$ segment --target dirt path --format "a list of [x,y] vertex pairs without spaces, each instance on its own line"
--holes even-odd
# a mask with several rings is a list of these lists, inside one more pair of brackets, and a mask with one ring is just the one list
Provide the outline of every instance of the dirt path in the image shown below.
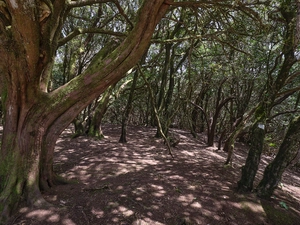
[[[208,225],[219,224],[245,225],[250,224],[300,224],[300,173],[296,171],[285,172],[282,188],[276,191],[274,198],[270,201],[262,201],[256,198],[254,194],[246,195],[234,193],[234,188],[240,176],[240,172],[246,156],[246,147],[239,144],[233,167],[224,168],[223,164],[227,154],[214,148],[207,148],[203,139],[194,140],[188,132],[175,130],[182,140],[177,147],[173,148],[174,160],[169,156],[162,141],[154,138],[155,129],[140,127],[129,127],[128,132],[128,143],[124,144],[118,143],[120,130],[118,126],[107,125],[103,127],[106,138],[99,141],[80,137],[76,139],[69,139],[72,133],[70,129],[65,131],[57,142],[55,162],[55,169],[61,176],[74,181],[73,184],[58,186],[52,189],[50,193],[43,193],[46,200],[53,204],[53,207],[42,209],[30,209],[23,206],[10,224],[35,225],[61,224],[66,225],[87,225],[132,224],[141,225],[146,224],[169,225],[202,224]],[[264,157],[259,175],[261,177],[262,169],[270,159]]]

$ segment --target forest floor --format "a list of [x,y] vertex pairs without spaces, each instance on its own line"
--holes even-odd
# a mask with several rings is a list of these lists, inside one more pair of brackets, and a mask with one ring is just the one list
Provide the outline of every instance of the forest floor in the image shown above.
[[[70,184],[53,187],[50,192],[43,193],[45,199],[53,205],[47,208],[34,209],[22,206],[9,224],[28,225],[51,225],[55,224],[70,225],[108,225],[112,224],[133,225],[182,225],[186,224],[225,225],[248,225],[252,224],[285,225],[300,224],[300,171],[296,169],[285,171],[281,186],[276,190],[272,199],[268,201],[257,198],[254,193],[244,194],[234,192],[236,184],[240,177],[241,167],[244,164],[248,147],[240,143],[236,144],[236,152],[232,167],[224,167],[226,153],[214,147],[206,147],[204,136],[194,140],[188,131],[172,129],[180,137],[181,141],[173,150],[174,160],[170,157],[162,140],[154,138],[156,130],[152,128],[130,126],[128,129],[127,144],[118,143],[121,127],[113,125],[104,125],[103,130],[106,137],[101,140],[97,140],[85,137],[71,139],[73,129],[67,129],[61,136],[56,145],[55,158],[55,171],[63,177],[72,181]],[[272,158],[263,156],[255,185],[259,182],[264,168]]]

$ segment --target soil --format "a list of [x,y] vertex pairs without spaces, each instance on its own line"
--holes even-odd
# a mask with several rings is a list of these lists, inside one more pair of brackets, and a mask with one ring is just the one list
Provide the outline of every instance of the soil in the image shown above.
[[[300,224],[300,172],[296,169],[290,169],[283,174],[282,182],[272,198],[268,201],[257,198],[255,193],[243,194],[235,192],[236,184],[240,177],[241,167],[245,161],[248,147],[240,143],[236,143],[236,152],[232,166],[224,167],[226,153],[214,147],[207,147],[204,135],[194,140],[188,131],[171,129],[180,138],[180,142],[176,147],[172,148],[174,160],[169,154],[162,140],[154,138],[156,132],[155,128],[138,127],[132,126],[128,127],[127,138],[128,143],[122,144],[118,142],[120,135],[120,127],[116,125],[104,125],[103,130],[106,137],[100,140],[84,137],[72,138],[73,129],[69,128],[61,136],[56,145],[54,168],[57,173],[72,182],[66,185],[61,185],[53,187],[50,192],[43,193],[44,198],[52,205],[47,207],[36,209],[22,206],[9,223],[21,225],[51,225],[55,224],[70,225],[108,225],[112,224],[133,225],[169,225],[200,224],[211,225],[218,224],[243,225],[258,224],[275,225]],[[271,161],[271,157],[263,156],[255,185],[260,181],[265,166]]]

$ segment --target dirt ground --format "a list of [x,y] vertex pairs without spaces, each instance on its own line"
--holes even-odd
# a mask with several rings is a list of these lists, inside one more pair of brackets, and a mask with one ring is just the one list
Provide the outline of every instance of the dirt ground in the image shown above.
[[[212,225],[216,224],[225,225],[276,224],[274,225],[300,224],[300,172],[295,169],[285,172],[282,183],[270,201],[260,200],[253,194],[239,194],[234,191],[237,182],[240,177],[241,167],[244,163],[247,152],[247,146],[237,144],[233,167],[223,167],[227,154],[214,148],[206,146],[204,138],[195,139],[186,131],[172,130],[179,135],[181,140],[178,146],[172,149],[175,159],[170,157],[162,140],[154,138],[156,130],[151,128],[129,126],[127,139],[128,143],[124,144],[118,143],[121,127],[113,125],[104,125],[103,129],[106,139],[96,140],[84,137],[71,139],[72,132],[71,128],[65,131],[57,142],[55,156],[55,171],[62,176],[72,181],[71,184],[56,186],[48,193],[43,193],[46,200],[51,203],[51,207],[40,209],[31,209],[27,207],[21,207],[9,224],[28,225],[51,225],[55,224],[70,225],[108,225],[112,224],[133,225],[170,225],[199,224]],[[264,156],[259,170],[257,183],[261,177],[263,169],[271,158]]]

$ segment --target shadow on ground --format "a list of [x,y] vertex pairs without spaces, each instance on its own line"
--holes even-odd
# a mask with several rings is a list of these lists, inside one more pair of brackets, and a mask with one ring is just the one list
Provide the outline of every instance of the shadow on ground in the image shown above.
[[[171,158],[167,153],[166,148],[162,141],[154,138],[155,130],[150,128],[140,127],[129,127],[128,132],[128,143],[124,144],[118,143],[120,127],[106,124],[103,128],[106,138],[102,140],[95,140],[84,137],[71,139],[72,129],[66,130],[57,143],[55,157],[55,171],[67,179],[77,181],[70,184],[54,187],[50,193],[44,193],[45,200],[53,204],[53,207],[42,209],[31,209],[23,206],[11,224],[33,225],[44,224],[84,225],[93,224],[120,224],[124,225],[161,224],[175,225],[194,224],[233,224],[242,225],[253,224],[299,224],[299,211],[300,187],[299,174],[296,170],[287,172],[283,180],[283,188],[277,191],[271,201],[262,201],[256,198],[254,194],[246,195],[234,193],[235,185],[240,175],[240,167],[244,162],[246,154],[246,146],[239,145],[234,161],[233,167],[223,167],[227,154],[212,147],[207,149],[203,137],[196,140],[186,131],[174,130],[180,137],[181,141],[177,147],[172,149],[175,159]],[[262,170],[270,159],[264,157],[258,177],[262,175]],[[285,178],[294,176],[294,179]]]

